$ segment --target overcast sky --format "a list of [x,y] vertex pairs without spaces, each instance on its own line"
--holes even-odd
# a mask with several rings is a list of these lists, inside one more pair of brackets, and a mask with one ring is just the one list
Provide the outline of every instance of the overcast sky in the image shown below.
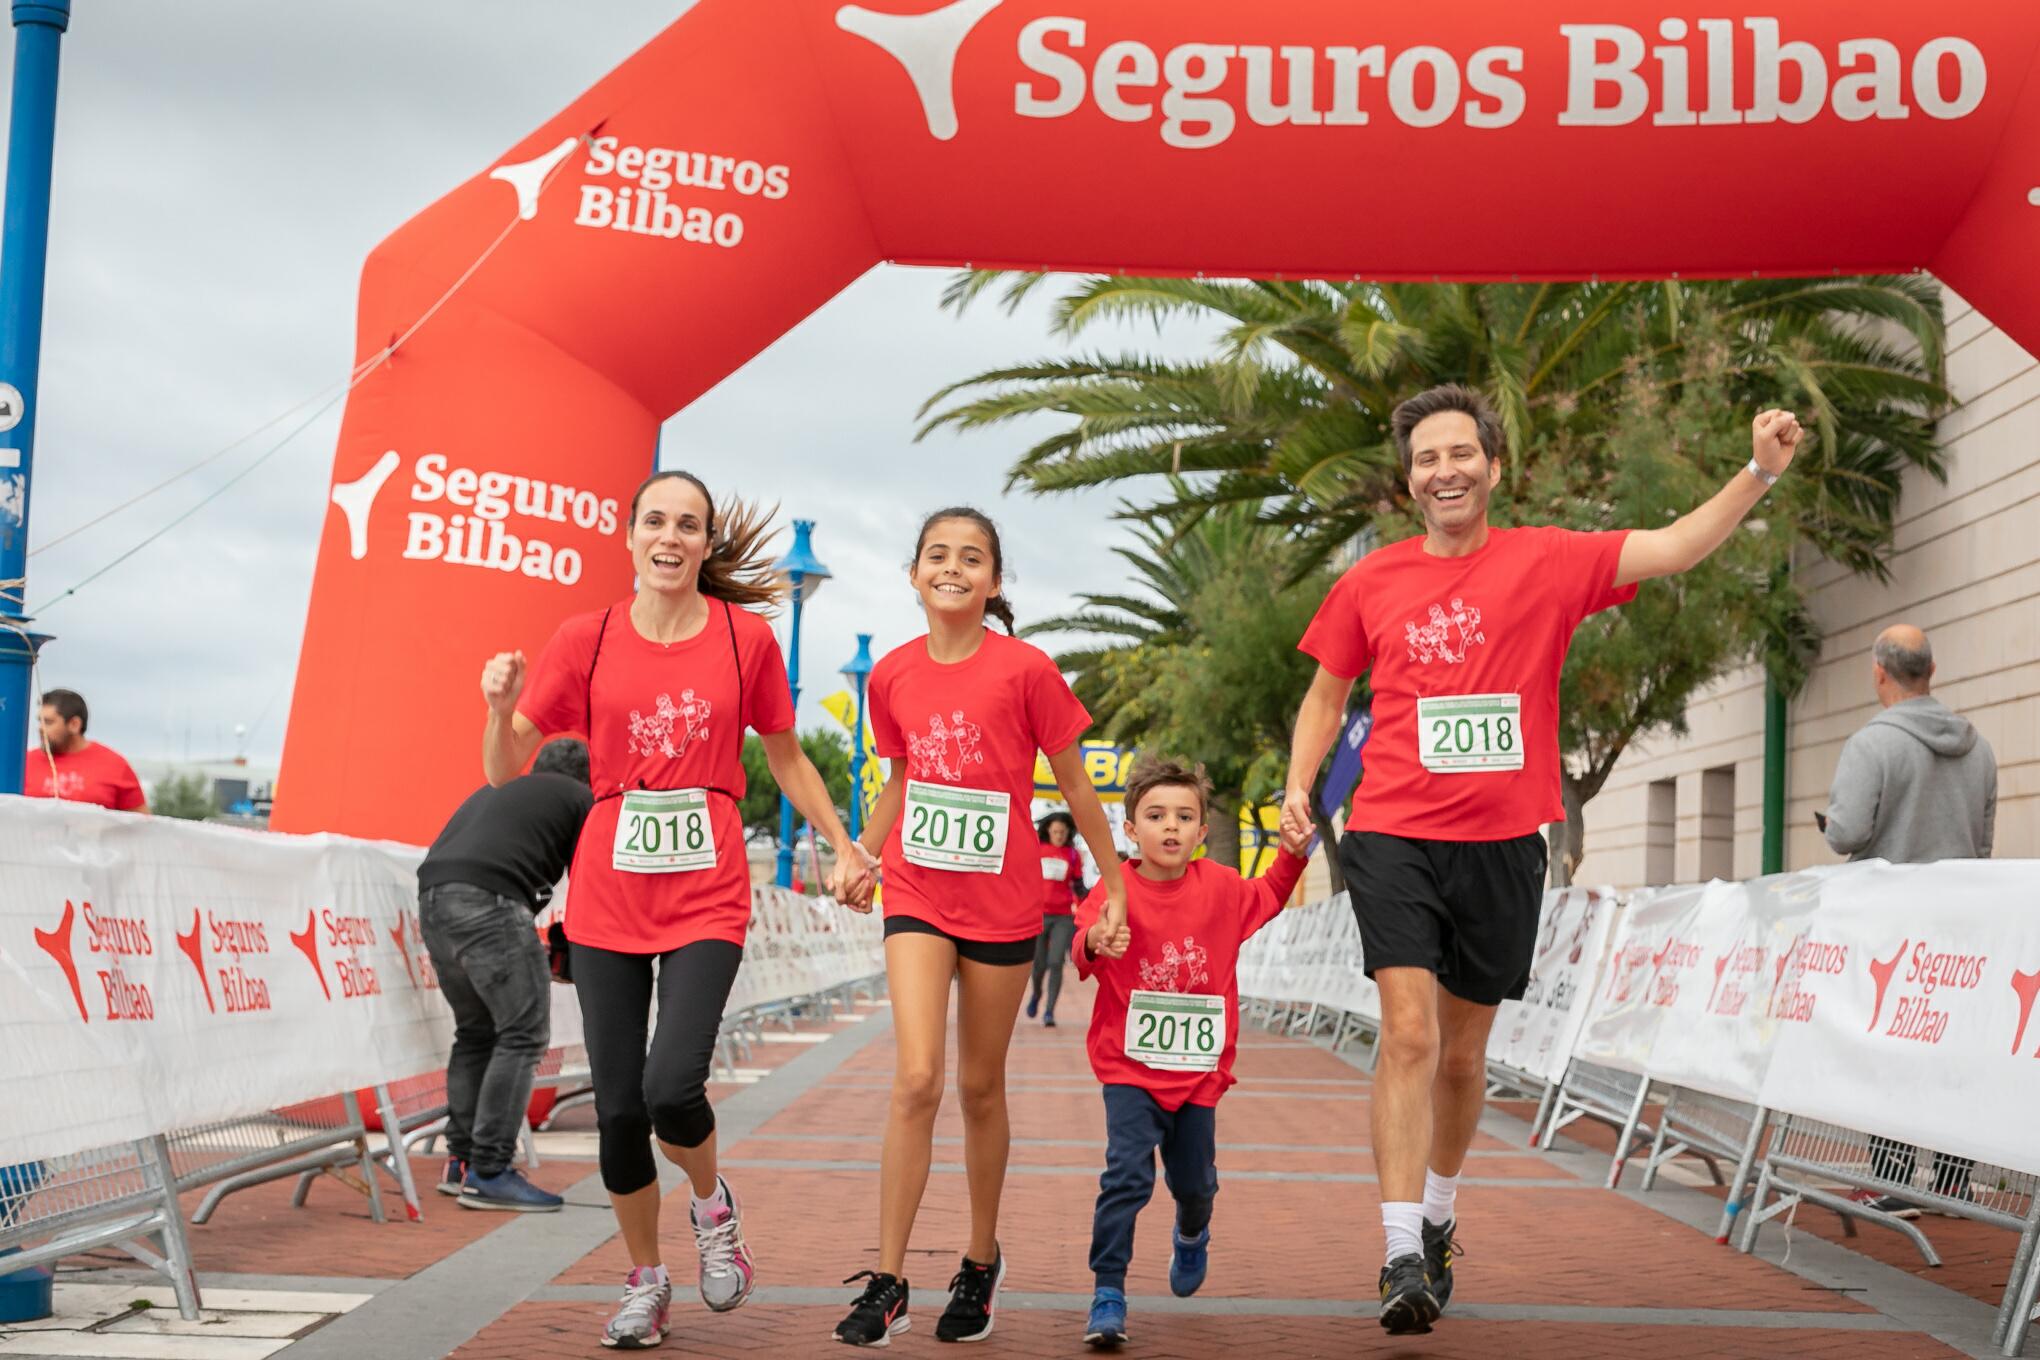
[[[359,0],[317,6],[268,0],[78,0],[63,52],[44,355],[30,529],[31,549],[255,428],[346,373],[359,267],[369,248],[408,217],[502,153],[686,9],[681,0],[610,0],[574,8],[530,0]],[[1026,440],[1019,429],[912,446],[913,412],[939,386],[984,368],[1052,350],[1042,307],[1013,318],[985,304],[960,321],[937,310],[944,273],[885,268],[870,275],[665,427],[665,462],[698,470],[716,487],[782,500],[785,513],[818,519],[815,549],[836,576],[811,602],[804,642],[803,726],[827,721],[813,701],[836,688],[859,631],[875,633],[875,655],[921,631],[919,608],[902,576],[916,509],[932,503],[927,465],[943,453],[940,500],[976,501],[1006,526],[1012,597],[1025,622],[1117,580],[1115,496],[1002,499],[1003,473]],[[92,734],[137,760],[233,755],[237,723],[255,764],[278,759],[339,421],[337,409],[183,525],[39,618],[57,640],[44,652],[43,685],[79,689],[92,705]],[[275,442],[267,435],[106,523],[30,558],[28,604],[39,607],[190,507]]]

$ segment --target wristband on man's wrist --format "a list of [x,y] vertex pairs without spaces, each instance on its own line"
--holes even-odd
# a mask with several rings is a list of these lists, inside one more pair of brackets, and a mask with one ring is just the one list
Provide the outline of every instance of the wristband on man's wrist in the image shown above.
[[1766,487],[1773,486],[1777,483],[1780,475],[1764,469],[1753,455],[1743,471],[1761,481]]

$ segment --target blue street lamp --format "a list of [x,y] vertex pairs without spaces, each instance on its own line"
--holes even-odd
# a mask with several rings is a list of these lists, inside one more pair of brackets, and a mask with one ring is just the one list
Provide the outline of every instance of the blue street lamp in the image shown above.
[[[793,702],[797,712],[800,687],[799,675],[801,626],[804,603],[832,574],[813,553],[811,543],[814,520],[797,519],[793,522],[794,540],[791,550],[774,564],[774,571],[788,579],[792,600],[792,615],[788,656],[788,675]],[[794,852],[794,807],[782,792],[780,802],[780,833],[775,882],[782,887],[791,887]]]
[[[37,400],[60,44],[69,20],[69,0],[16,0],[11,9],[15,33],[15,58],[8,139],[4,220],[0,232],[0,385],[0,424],[0,582],[24,581],[31,471]],[[20,793],[28,736],[32,659],[41,638],[26,632],[24,585],[0,588],[0,792]]]
[[856,656],[841,668],[841,673],[852,686],[855,697],[855,706],[851,727],[850,794],[848,832],[854,838],[861,833],[862,777],[865,760],[863,736],[867,679],[875,666],[869,651],[872,635],[859,633],[857,637],[858,646]]

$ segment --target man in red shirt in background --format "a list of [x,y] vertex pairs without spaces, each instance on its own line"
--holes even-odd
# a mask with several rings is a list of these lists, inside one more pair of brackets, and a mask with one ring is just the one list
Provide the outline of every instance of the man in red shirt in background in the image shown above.
[[1103,1083],[1109,1145],[1095,1210],[1090,1262],[1096,1285],[1084,1340],[1094,1348],[1113,1349],[1126,1342],[1125,1280],[1132,1253],[1136,1216],[1152,1196],[1157,1148],[1176,1210],[1169,1284],[1179,1298],[1194,1294],[1206,1278],[1213,1200],[1217,1191],[1215,1106],[1232,1083],[1239,1001],[1236,968],[1241,943],[1279,914],[1302,874],[1307,836],[1284,833],[1281,853],[1264,877],[1246,881],[1230,866],[1192,857],[1205,839],[1211,787],[1202,767],[1144,756],[1134,767],[1125,789],[1126,829],[1137,853],[1125,872],[1127,920],[1115,930],[1101,919],[1106,893],[1096,889],[1077,910],[1074,954],[1080,976],[1098,980],[1087,1044],[1093,1074]]
[[114,810],[147,812],[146,798],[139,781],[126,760],[106,745],[85,739],[88,716],[87,706],[81,696],[68,689],[51,689],[42,695],[40,713],[41,738],[31,744],[26,757],[23,785],[24,795],[96,804]]
[[1455,385],[1433,388],[1399,405],[1391,419],[1410,494],[1427,532],[1368,553],[1336,583],[1298,646],[1321,664],[1296,720],[1283,817],[1284,834],[1308,834],[1312,783],[1338,731],[1355,678],[1370,672],[1374,719],[1366,772],[1338,850],[1362,939],[1364,970],[1379,986],[1383,1027],[1370,1109],[1387,1251],[1379,1282],[1382,1327],[1393,1334],[1428,1332],[1450,1297],[1457,1181],[1483,1107],[1486,1038],[1499,1002],[1523,996],[1535,943],[1547,857],[1541,827],[1563,818],[1558,736],[1560,674],[1573,632],[1591,614],[1631,600],[1638,581],[1688,571],[1720,546],[1791,462],[1802,434],[1791,413],[1767,410],[1754,419],[1752,459],[1707,503],[1660,529],[1589,533],[1546,527],[1490,528],[1486,513],[1505,450],[1502,422],[1480,393]]

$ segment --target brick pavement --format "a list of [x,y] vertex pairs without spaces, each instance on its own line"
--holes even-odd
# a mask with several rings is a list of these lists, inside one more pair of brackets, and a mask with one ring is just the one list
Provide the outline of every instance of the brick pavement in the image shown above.
[[[1869,1231],[1816,1269],[1824,1216],[1804,1216],[1793,1270],[1717,1247],[1690,1222],[1711,1221],[1713,1200],[1671,1184],[1646,1197],[1602,1192],[1591,1161],[1607,1140],[1590,1124],[1551,1152],[1530,1152],[1503,1105],[1485,1123],[1461,1189],[1464,1257],[1454,1311],[1431,1337],[1390,1339],[1377,1329],[1369,1302],[1380,1237],[1367,1130],[1368,1080],[1346,1060],[1307,1043],[1248,1030],[1242,1037],[1241,1079],[1219,1112],[1221,1177],[1210,1281],[1194,1300],[1173,1300],[1165,1288],[1169,1213],[1164,1191],[1143,1218],[1129,1288],[1135,1360],[1200,1360],[1243,1348],[1259,1357],[1420,1357],[1848,1356],[1848,1360],[1987,1354],[1988,1308],[1917,1283],[1896,1237]],[[841,1356],[827,1335],[853,1293],[838,1282],[875,1261],[876,1171],[893,1053],[884,1011],[835,1026],[828,1044],[764,1044],[746,1065],[768,1075],[805,1054],[820,1060],[744,1087],[718,1087],[718,1100],[748,1111],[724,1149],[760,1264],[760,1293],[736,1314],[709,1315],[692,1296],[693,1254],[677,1183],[666,1219],[678,1298],[668,1353],[707,1356]],[[485,1250],[518,1275],[451,1353],[463,1360],[590,1355],[627,1263],[603,1216],[592,1162],[553,1155],[538,1179],[571,1193],[585,1255],[537,1254],[507,1248],[559,1240],[569,1218],[499,1220],[428,1197],[426,1223],[373,1225],[358,1194],[323,1183],[303,1211],[287,1207],[287,1183],[239,1195],[192,1239],[201,1267],[215,1284],[257,1280],[386,1291],[347,1317],[349,1353],[401,1356],[446,1353],[406,1347],[406,1312],[386,1301]],[[1084,1265],[1104,1118],[1082,1049],[1089,987],[1066,986],[1059,1030],[1022,1022],[1009,1068],[1016,1142],[1001,1228],[1011,1267],[991,1356],[1077,1356],[1090,1282]],[[914,1238],[915,1328],[894,1344],[926,1352],[967,1223],[959,1118],[952,1093],[938,1122],[935,1166]],[[2010,1236],[1932,1223],[1952,1265],[1931,1275],[1994,1307]],[[593,1128],[585,1108],[561,1118],[568,1133]],[[282,1354],[325,1355],[315,1334]]]

